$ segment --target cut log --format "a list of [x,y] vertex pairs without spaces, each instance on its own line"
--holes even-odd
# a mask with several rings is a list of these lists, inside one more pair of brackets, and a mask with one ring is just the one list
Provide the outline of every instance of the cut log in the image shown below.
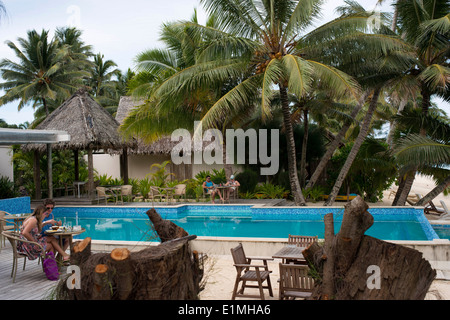
[[87,237],[81,241],[78,241],[73,244],[71,248],[70,263],[70,264],[75,265],[80,265],[84,263],[89,257],[91,254],[91,237]]
[[169,220],[162,219],[160,215],[156,211],[154,207],[146,212],[151,222],[161,241],[161,242],[165,242],[171,240],[188,236],[188,233],[182,228],[176,225],[176,224]]
[[111,253],[111,263],[115,271],[116,277],[116,283],[118,298],[120,300],[126,300],[129,296],[132,291],[133,283],[133,273],[132,264],[130,258],[130,251],[126,248],[115,248]]
[[152,299],[161,300],[179,300],[198,299],[198,295],[201,289],[200,284],[203,274],[199,264],[203,263],[204,256],[195,258],[191,252],[189,242],[195,239],[197,235],[189,235],[181,228],[162,219],[155,210],[150,210],[149,218],[152,217],[157,226],[156,230],[162,241],[159,245],[153,245],[137,252],[131,252],[127,249],[117,248],[108,253],[90,253],[90,239],[86,239],[73,245],[71,251],[74,260],[80,268],[81,280],[81,289],[73,290],[67,288],[65,280],[58,283],[56,299],[75,300],[148,300]]
[[360,300],[364,299],[381,300],[398,300],[423,299],[436,275],[429,262],[423,258],[422,253],[416,250],[368,236],[363,234],[373,225],[373,217],[367,210],[367,204],[359,196],[346,205],[339,233],[334,236],[333,217],[331,213],[325,216],[325,243],[323,247],[319,245],[313,245],[304,250],[303,254],[312,268],[319,274],[320,281],[316,281],[311,299]]
[[111,300],[111,283],[109,277],[108,271],[109,269],[107,265],[103,264],[99,264],[95,267],[94,274],[94,285],[92,288],[92,300]]

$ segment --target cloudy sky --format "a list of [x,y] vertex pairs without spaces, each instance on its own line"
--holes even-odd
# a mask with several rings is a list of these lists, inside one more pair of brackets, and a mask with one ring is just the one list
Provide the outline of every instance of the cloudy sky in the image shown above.
[[[121,71],[125,71],[129,68],[134,69],[133,59],[140,52],[146,49],[162,46],[158,41],[160,26],[165,22],[190,19],[194,11],[194,7],[198,9],[200,22],[204,22],[205,15],[198,0],[88,0],[1,0],[6,8],[7,15],[0,18],[0,59],[7,58],[17,61],[11,49],[4,44],[8,40],[15,42],[18,37],[26,37],[26,31],[34,29],[39,32],[43,29],[47,30],[52,34],[57,27],[68,26],[74,26],[83,31],[82,38],[86,44],[92,45],[95,53],[101,52],[106,58],[115,61]],[[33,109],[29,106],[17,111],[17,103],[11,103],[0,107],[0,118],[11,124],[18,124],[33,120]],[[317,24],[321,24],[333,18],[335,8],[343,4],[343,0],[327,0],[324,5],[323,17]],[[366,9],[375,9],[377,0],[359,0]],[[389,1],[385,1],[382,11],[391,11]],[[450,114],[450,106],[445,106]]]

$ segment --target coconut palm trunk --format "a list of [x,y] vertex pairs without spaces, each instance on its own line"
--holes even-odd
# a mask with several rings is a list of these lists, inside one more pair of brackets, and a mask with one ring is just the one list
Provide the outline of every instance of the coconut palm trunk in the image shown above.
[[309,124],[308,121],[308,109],[304,108],[303,112],[304,116],[304,132],[303,139],[301,156],[300,177],[300,183],[301,187],[305,187],[306,173],[306,155],[308,139]]
[[[398,188],[399,198],[394,199],[393,206],[404,206],[406,202],[408,196],[410,192],[415,179],[415,174],[420,167],[416,166],[406,174],[407,176],[402,189]],[[431,104],[431,96],[426,84],[422,83],[421,87],[422,87],[421,93],[422,97],[422,113],[425,117],[428,113],[428,111]],[[426,136],[426,128],[422,125],[420,129],[420,135]]]
[[374,91],[367,113],[365,117],[359,133],[342,169],[328,198],[324,204],[324,206],[331,206],[334,202],[344,181],[357,154],[359,150],[369,131],[370,126],[373,115],[377,105],[378,99],[381,89],[381,87],[377,87]]
[[429,201],[431,201],[447,188],[450,186],[450,174],[445,180],[433,189],[416,203],[415,205],[418,206],[422,206],[426,205]]
[[[318,180],[320,176],[325,169],[328,163],[335,151],[338,147],[349,128],[352,122],[346,122],[343,126],[334,139],[321,159],[318,165],[305,188],[307,190],[313,188],[315,184]],[[354,120],[364,104],[366,100],[369,93],[367,90],[362,96],[360,100],[353,110],[350,117]]]
[[297,163],[295,149],[295,143],[292,125],[291,120],[291,115],[289,107],[288,97],[286,88],[280,85],[280,95],[282,108],[283,118],[283,122],[287,143],[288,168],[289,174],[289,179],[291,188],[291,192],[294,198],[295,205],[306,205],[306,202],[302,193],[299,181],[297,170]]

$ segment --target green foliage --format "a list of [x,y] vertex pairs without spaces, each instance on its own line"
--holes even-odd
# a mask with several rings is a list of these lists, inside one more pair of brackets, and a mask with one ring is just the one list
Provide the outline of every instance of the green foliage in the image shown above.
[[151,188],[151,186],[154,186],[154,182],[150,179],[148,177],[140,180],[139,181],[138,186],[138,190],[141,195],[144,199],[148,199],[148,193],[150,192]]
[[248,170],[248,169],[241,172],[236,175],[236,180],[239,181],[240,185],[239,189],[241,193],[254,192],[255,189],[258,182],[259,177],[257,173],[251,170]]
[[269,183],[264,183],[261,185],[257,186],[255,192],[260,197],[258,198],[274,199],[278,199],[285,198],[288,196],[289,192],[285,190],[282,186],[276,185]]
[[13,198],[18,196],[18,194],[15,190],[14,188],[14,184],[8,177],[4,176],[0,176],[0,199]]
[[161,187],[163,187],[166,183],[169,176],[171,175],[175,176],[173,175],[175,174],[167,172],[166,166],[171,163],[167,160],[159,164],[157,163],[151,165],[150,169],[156,168],[156,171],[152,173],[147,174],[146,177],[151,177],[156,186]]
[[314,203],[321,199],[322,195],[326,194],[325,193],[325,188],[321,186],[317,185],[310,189],[306,190],[302,190],[305,197],[311,199]]
[[[388,189],[395,179],[397,171],[394,159],[388,152],[388,147],[385,143],[369,137],[364,141],[349,171],[341,190],[341,194],[346,194],[348,189],[352,193],[356,193],[363,197],[366,201],[375,202],[382,199],[383,195],[383,191]],[[332,157],[331,161],[331,165],[328,172],[330,182],[335,180],[352,147],[352,142],[340,149],[339,153]]]

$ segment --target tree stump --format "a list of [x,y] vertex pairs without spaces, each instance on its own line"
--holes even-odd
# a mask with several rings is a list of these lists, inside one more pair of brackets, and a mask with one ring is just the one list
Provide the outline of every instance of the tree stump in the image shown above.
[[427,292],[436,275],[429,262],[422,257],[422,253],[416,250],[377,239],[363,234],[373,225],[373,216],[367,211],[368,206],[359,196],[346,205],[339,234],[334,235],[332,212],[325,216],[325,246],[315,244],[305,249],[303,253],[311,268],[315,269],[320,276],[316,283],[311,299],[360,300],[364,299],[379,300],[411,300],[424,299]]
[[201,288],[200,284],[203,274],[195,255],[190,250],[189,241],[195,239],[196,235],[190,235],[183,229],[161,218],[153,208],[147,212],[157,223],[158,228],[154,228],[163,242],[156,246],[150,246],[138,252],[131,252],[125,248],[117,248],[108,253],[99,253],[91,254],[90,245],[92,239],[88,238],[74,244],[71,249],[71,263],[76,265],[80,268],[81,278],[81,289],[71,289],[66,284],[68,278],[61,277],[56,293],[56,299],[67,300],[147,300],[155,299],[160,300],[168,299],[179,300],[197,299]]

